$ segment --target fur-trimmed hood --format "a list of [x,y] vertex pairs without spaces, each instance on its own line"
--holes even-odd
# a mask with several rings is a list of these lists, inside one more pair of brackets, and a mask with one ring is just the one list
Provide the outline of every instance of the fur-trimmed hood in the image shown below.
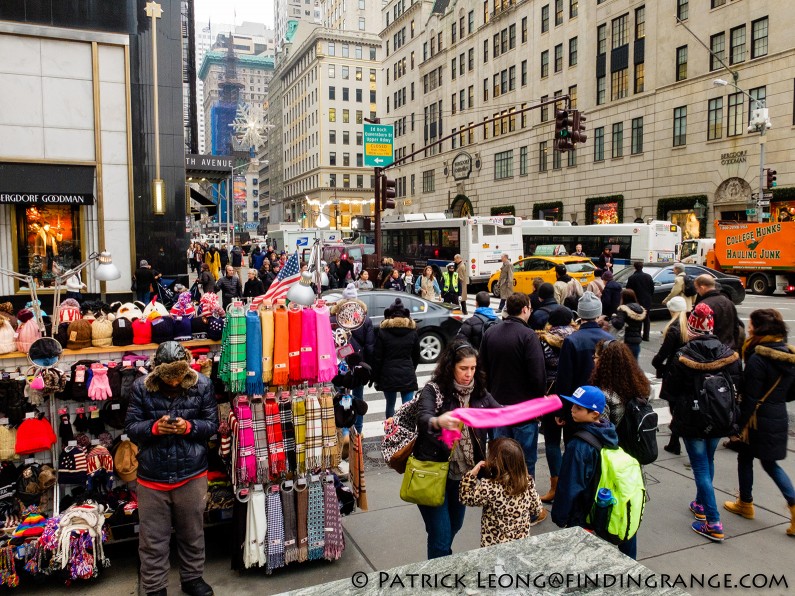
[[343,299],[335,303],[330,306],[329,311],[331,315],[336,315],[340,307],[344,304],[350,302],[354,302],[358,304],[367,312],[367,308],[366,304],[362,301],[358,299],[352,298]]
[[725,345],[714,335],[703,335],[688,342],[678,355],[678,361],[691,370],[704,371],[711,371],[723,369],[739,360],[739,354]]
[[782,344],[772,347],[768,345],[761,345],[761,344],[754,347],[754,352],[761,357],[778,362],[791,365],[795,365],[795,346]]
[[145,379],[144,384],[147,391],[152,392],[158,392],[162,390],[160,380],[166,381],[170,380],[183,379],[179,386],[185,390],[189,390],[197,384],[198,380],[198,373],[192,369],[187,361],[178,361],[174,362],[161,364],[155,367],[151,373]]
[[543,330],[537,330],[536,332],[540,340],[545,342],[553,348],[558,350],[562,348],[563,341],[576,330],[571,326],[564,326],[550,327],[549,325]]
[[629,318],[635,321],[643,321],[646,316],[646,311],[639,303],[631,303],[619,306],[617,310],[623,312]]
[[379,327],[382,329],[395,328],[416,329],[416,323],[413,319],[402,317],[392,317],[394,318],[385,319],[381,322]]

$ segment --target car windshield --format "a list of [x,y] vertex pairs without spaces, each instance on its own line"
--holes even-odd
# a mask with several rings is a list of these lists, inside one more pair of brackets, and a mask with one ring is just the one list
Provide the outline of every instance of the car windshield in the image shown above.
[[[634,267],[626,267],[614,275],[614,280],[621,284],[625,284],[629,276],[635,272]],[[664,268],[659,267],[645,266],[643,268],[643,272],[649,274],[657,281],[656,277]]]
[[595,266],[589,261],[566,263],[566,268],[569,273],[589,273],[595,271]]

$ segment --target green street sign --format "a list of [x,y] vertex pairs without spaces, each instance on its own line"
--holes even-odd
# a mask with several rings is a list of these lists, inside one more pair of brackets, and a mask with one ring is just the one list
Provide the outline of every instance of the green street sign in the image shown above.
[[749,216],[756,216],[757,212],[757,210],[755,209],[746,209],[746,215]]
[[364,167],[384,167],[391,164],[394,160],[393,153],[394,129],[393,125],[376,124],[364,123]]

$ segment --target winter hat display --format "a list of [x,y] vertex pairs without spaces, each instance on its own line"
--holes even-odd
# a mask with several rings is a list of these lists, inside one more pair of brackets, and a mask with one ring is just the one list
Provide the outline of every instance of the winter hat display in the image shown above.
[[87,472],[88,476],[87,483],[87,489],[90,491],[94,490],[103,491],[111,490],[113,481],[112,476],[114,469],[113,458],[107,448],[101,444],[93,447],[88,454],[86,460]]
[[35,417],[25,419],[19,427],[17,431],[15,451],[18,455],[24,455],[36,453],[47,450],[55,443],[57,439],[49,421],[44,418]]
[[588,320],[596,320],[602,313],[602,305],[601,301],[593,292],[585,291],[580,299],[578,303],[577,314],[581,319]]
[[172,318],[168,315],[164,316],[159,316],[151,321],[152,327],[152,343],[161,343],[173,340],[174,338],[174,323]]
[[688,318],[688,329],[691,334],[695,335],[708,334],[713,332],[714,324],[714,314],[712,309],[704,302],[697,304]]
[[210,292],[203,295],[200,301],[200,311],[202,315],[206,317],[211,315],[220,310],[222,311],[217,294]]
[[13,533],[13,538],[29,538],[38,537],[42,535],[47,520],[45,516],[41,514],[37,505],[30,505],[25,511],[23,520]]
[[189,315],[178,315],[173,317],[173,339],[177,341],[188,341],[192,339],[192,325],[193,317]]
[[85,485],[87,478],[87,455],[85,449],[77,445],[67,445],[62,451],[59,457],[58,470],[58,481],[61,484],[76,485]]
[[67,322],[71,322],[82,318],[82,314],[80,304],[74,298],[67,298],[60,303],[57,315],[57,321],[60,323]]
[[113,338],[113,323],[103,315],[93,322],[91,326],[92,334],[92,345],[95,347],[105,347],[113,345],[112,336]]
[[33,311],[29,309],[21,309],[17,315],[20,325],[17,332],[16,346],[18,351],[27,353],[33,342],[41,337],[41,332],[35,319]]
[[4,317],[0,317],[0,354],[7,354],[16,351],[17,347],[15,339],[15,332],[8,319]]
[[117,311],[117,317],[123,317],[131,322],[142,317],[143,315],[142,311],[139,306],[133,303],[125,303],[120,306]]
[[15,312],[12,302],[4,302],[0,304],[0,317],[8,320],[13,328],[16,329],[19,323],[17,318]]
[[226,321],[225,317],[217,315],[213,315],[207,318],[207,330],[206,335],[208,339],[215,341],[220,341],[223,337]]
[[62,353],[62,348],[60,344],[50,338],[45,338],[40,341],[35,342],[31,347],[29,351],[29,357],[31,361],[42,367],[51,367],[57,363]]
[[191,295],[189,291],[184,291],[178,295],[177,301],[171,309],[170,313],[172,317],[182,316],[183,317],[191,317],[195,315],[196,311],[191,299]]
[[133,337],[133,344],[138,345],[143,345],[152,343],[152,324],[148,319],[143,318],[132,321]]
[[687,303],[685,299],[681,296],[675,296],[666,303],[669,312],[673,313],[686,312],[687,308]]
[[128,440],[120,442],[116,449],[114,460],[114,466],[116,475],[124,482],[131,482],[137,480],[138,459],[137,461],[138,448],[135,444]]
[[128,319],[119,315],[112,323],[112,345],[117,346],[124,346],[131,345],[134,340],[132,322]]
[[189,319],[190,328],[191,332],[191,339],[205,339],[207,336],[207,319],[202,316],[197,316]]
[[163,317],[169,316],[168,310],[162,303],[157,301],[157,297],[156,294],[146,306],[142,313],[144,318],[150,318],[153,313]]
[[80,319],[70,323],[68,329],[67,349],[77,350],[91,347],[92,337],[92,324],[90,320],[86,319]]

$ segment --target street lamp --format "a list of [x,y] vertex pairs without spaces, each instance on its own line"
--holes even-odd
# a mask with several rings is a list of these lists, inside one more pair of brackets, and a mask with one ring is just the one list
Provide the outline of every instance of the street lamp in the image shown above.
[[697,219],[701,220],[705,218],[706,214],[706,206],[701,203],[699,199],[696,199],[696,201],[692,207],[693,212]]
[[165,182],[161,179],[160,162],[159,113],[158,73],[157,62],[157,19],[162,17],[162,8],[157,2],[151,1],[145,5],[146,15],[151,18],[152,53],[153,88],[154,132],[155,162],[155,177],[152,181],[151,188],[153,204],[153,211],[155,215],[164,215],[166,211]]

